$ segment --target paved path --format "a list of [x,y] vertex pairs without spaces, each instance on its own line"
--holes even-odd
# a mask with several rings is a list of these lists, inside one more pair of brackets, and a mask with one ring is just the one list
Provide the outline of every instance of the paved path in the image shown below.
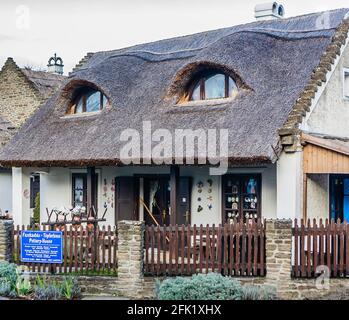
[[115,296],[96,295],[95,295],[87,295],[82,297],[82,300],[129,300],[128,298]]

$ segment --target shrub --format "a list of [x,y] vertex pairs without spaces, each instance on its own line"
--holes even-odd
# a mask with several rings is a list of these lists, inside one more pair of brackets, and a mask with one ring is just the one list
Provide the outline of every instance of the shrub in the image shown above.
[[188,299],[197,300],[240,300],[242,296],[242,288],[238,281],[218,274],[211,273],[207,275],[201,274],[193,276],[189,278],[181,277],[177,277],[173,279],[167,279],[157,286],[158,299],[163,300],[190,300]]
[[46,277],[42,278],[37,274],[36,283],[34,289],[34,299],[41,300],[54,300],[65,299],[69,300],[81,297],[81,290],[76,279],[72,277],[66,277],[60,282],[53,280],[48,281]]
[[260,286],[262,287],[256,286],[247,285],[243,287],[242,294],[242,300],[273,300],[277,299],[276,290],[274,287],[266,286]]
[[6,282],[10,285],[11,289],[11,290],[15,290],[18,277],[17,267],[16,264],[5,262],[1,262],[0,265],[0,282]]
[[8,282],[4,280],[0,282],[0,296],[7,297],[16,297],[16,292],[11,288],[11,284]]
[[35,287],[34,292],[34,299],[39,300],[58,300],[62,298],[62,296],[60,288],[52,284],[48,284],[48,285],[43,287],[37,286]]

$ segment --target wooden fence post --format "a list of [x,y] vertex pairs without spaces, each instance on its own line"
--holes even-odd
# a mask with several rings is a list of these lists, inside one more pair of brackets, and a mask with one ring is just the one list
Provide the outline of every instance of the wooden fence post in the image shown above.
[[143,273],[144,237],[144,231],[145,227],[144,222],[134,221],[121,221],[117,223],[118,233],[118,287],[120,294],[126,297],[138,298],[142,298],[143,282]]
[[12,262],[13,258],[13,235],[14,227],[13,220],[0,220],[0,262],[5,261]]

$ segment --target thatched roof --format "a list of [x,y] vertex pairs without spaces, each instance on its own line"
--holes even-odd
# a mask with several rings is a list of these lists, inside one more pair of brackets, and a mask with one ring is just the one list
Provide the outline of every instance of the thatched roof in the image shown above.
[[48,99],[57,89],[58,89],[66,77],[60,75],[42,71],[37,71],[25,68],[21,69],[21,70],[27,78],[30,82],[31,81],[36,88],[40,93],[44,100]]
[[16,132],[16,128],[8,121],[2,117],[0,115],[0,150],[9,142],[11,138],[14,134]]
[[[342,24],[348,9],[329,11],[329,26],[321,27],[322,13],[318,13],[281,20],[263,21],[135,46],[119,50],[95,53],[68,78],[65,84],[24,126],[0,156],[1,164],[17,166],[47,166],[112,165],[118,163],[120,147],[125,144],[119,140],[121,131],[127,128],[140,129],[144,120],[152,121],[153,130],[163,127],[172,131],[177,128],[190,129],[229,129],[229,156],[231,163],[275,162],[279,139],[278,130],[285,124],[297,100],[306,87],[323,54],[330,45],[338,27]],[[214,104],[197,103],[184,106],[175,105],[194,73],[204,65],[212,65],[225,70],[238,80],[240,92],[236,99],[229,99]],[[104,110],[100,114],[86,117],[64,117],[70,97],[74,89],[87,82],[93,84],[109,97],[112,107]]]

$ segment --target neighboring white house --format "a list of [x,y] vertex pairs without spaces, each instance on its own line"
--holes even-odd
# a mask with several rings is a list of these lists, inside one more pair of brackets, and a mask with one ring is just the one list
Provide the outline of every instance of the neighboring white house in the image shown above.
[[[35,172],[40,174],[41,204],[41,221],[47,220],[47,212],[54,208],[80,206],[95,207],[101,217],[106,210],[106,223],[114,224],[121,219],[141,219],[152,225],[155,219],[159,224],[179,223],[216,224],[228,222],[234,218],[349,218],[349,89],[348,8],[284,19],[273,12],[271,19],[258,21],[253,23],[140,45],[124,49],[93,54],[81,67],[71,74],[64,86],[22,128],[18,134],[0,155],[0,164],[13,167],[13,212],[16,223],[25,224],[29,223],[29,203],[22,193],[28,186],[30,175]],[[202,148],[198,148],[186,164],[179,164],[160,142],[169,131],[174,138],[177,129],[203,130],[207,138],[212,136],[212,130],[228,130],[228,153],[224,159],[230,162],[228,170],[224,175],[210,175],[210,165],[202,164]],[[122,151],[125,146],[125,130],[131,133],[139,132],[143,152],[148,144],[164,152],[153,152],[152,161],[141,152],[139,164],[137,153],[129,154],[129,164],[125,163]],[[146,127],[150,122],[152,129],[152,140],[147,138]],[[328,17],[326,26],[322,22],[324,16]]]

